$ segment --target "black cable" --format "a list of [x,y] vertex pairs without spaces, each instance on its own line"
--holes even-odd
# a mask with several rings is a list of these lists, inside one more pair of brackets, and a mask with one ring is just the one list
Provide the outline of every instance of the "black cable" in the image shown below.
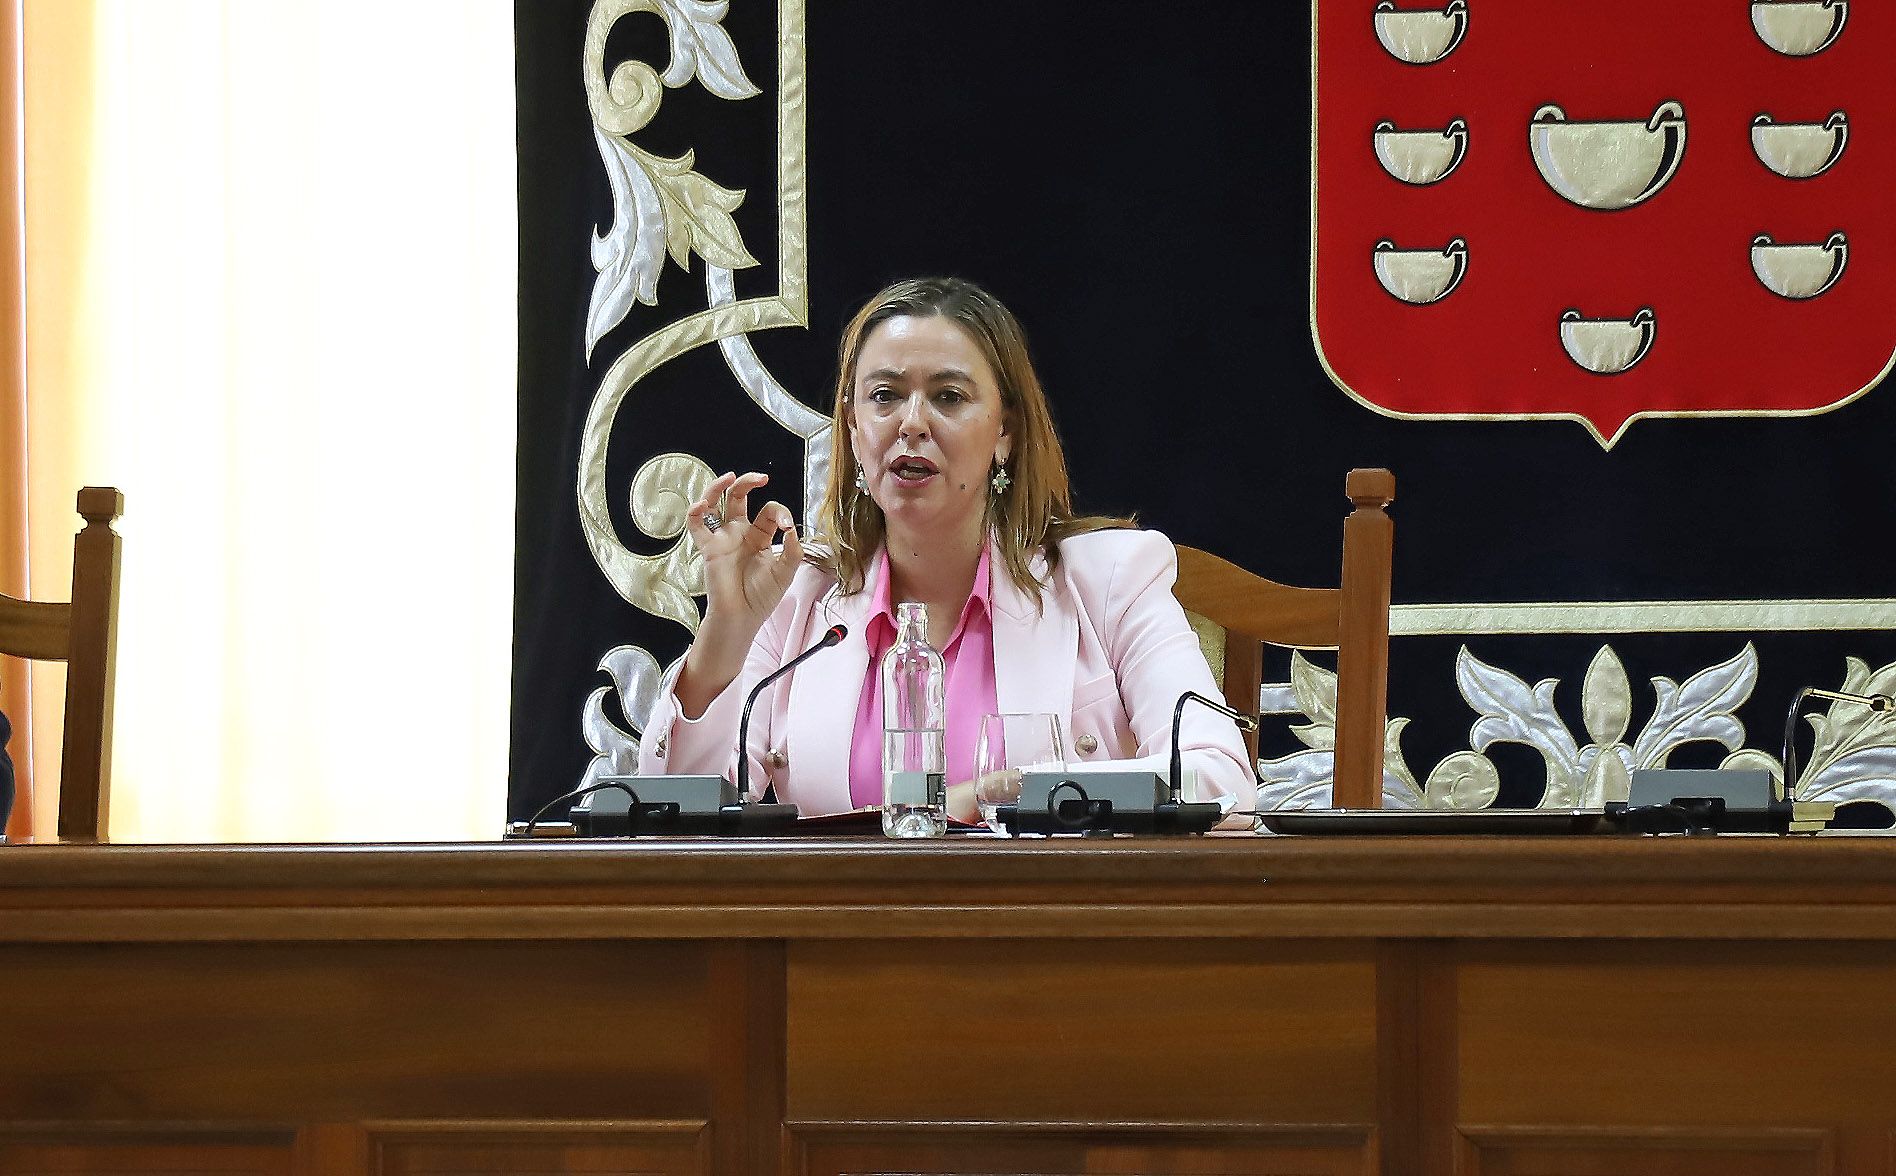
[[[1086,818],[1091,815],[1087,811],[1091,804],[1091,800],[1084,787],[1074,780],[1067,779],[1059,782],[1049,789],[1046,804],[1047,815],[1052,820],[1069,829],[1077,828],[1084,829]],[[1062,790],[1070,788],[1078,794],[1084,816],[1078,821],[1069,820],[1056,802],[1056,797]]]
[[599,791],[615,788],[626,793],[629,798],[628,814],[635,812],[643,803],[634,790],[622,781],[612,780],[586,786],[554,798],[539,808],[529,819],[520,836],[529,839],[537,822],[553,807],[563,802],[570,802]]
[[[1652,834],[1676,833],[1688,835],[1715,835],[1725,812],[1722,802],[1703,809],[1690,807],[1675,801],[1627,808],[1620,816],[1623,828],[1630,832]],[[1677,822],[1677,829],[1651,827],[1662,814]]]
[[1810,697],[1812,692],[1808,687],[1801,690],[1794,696],[1786,716],[1783,749],[1783,780],[1782,784],[1783,798],[1787,801],[1795,801],[1794,789],[1798,773],[1795,742],[1796,721],[1803,703]]

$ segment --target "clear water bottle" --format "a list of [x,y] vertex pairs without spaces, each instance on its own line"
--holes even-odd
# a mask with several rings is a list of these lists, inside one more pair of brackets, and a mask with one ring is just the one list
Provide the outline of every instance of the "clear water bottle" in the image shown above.
[[943,836],[947,830],[945,758],[945,676],[942,655],[928,644],[926,633],[926,605],[906,601],[896,606],[897,637],[881,666],[885,729],[883,752],[884,798],[881,825],[886,836],[904,838]]

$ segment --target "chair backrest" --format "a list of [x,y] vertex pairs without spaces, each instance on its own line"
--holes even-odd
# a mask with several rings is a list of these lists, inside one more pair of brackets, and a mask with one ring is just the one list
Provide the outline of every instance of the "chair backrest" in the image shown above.
[[[1339,807],[1380,807],[1386,713],[1393,524],[1385,509],[1394,500],[1394,476],[1386,469],[1354,469],[1346,476],[1346,494],[1355,507],[1344,523],[1339,588],[1295,588],[1266,579],[1209,553],[1181,545],[1176,595],[1187,611],[1209,621],[1224,633],[1223,657],[1211,656],[1228,703],[1248,714],[1257,714],[1263,667],[1262,645],[1338,649],[1338,685],[1334,804]],[[1250,736],[1252,755],[1256,754],[1255,735]]]
[[112,487],[85,487],[78,492],[77,506],[86,523],[75,539],[71,598],[69,603],[26,601],[0,595],[0,654],[68,663],[57,835],[61,840],[104,841],[107,831],[119,585],[120,538],[110,525],[123,514],[123,494]]

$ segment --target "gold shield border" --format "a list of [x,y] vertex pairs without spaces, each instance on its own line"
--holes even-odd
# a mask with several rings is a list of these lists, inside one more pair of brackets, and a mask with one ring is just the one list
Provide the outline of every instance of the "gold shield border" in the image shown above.
[[[1580,602],[1393,605],[1391,636],[1459,635],[1604,634],[1627,632],[1698,632],[1876,630],[1896,630],[1896,599]],[[1328,379],[1357,403],[1384,417],[1418,421],[1491,421],[1567,420],[1580,424],[1607,451],[1640,419],[1739,417],[1807,417],[1831,412],[1859,399],[1896,370],[1896,350],[1874,381],[1827,406],[1806,410],[1652,411],[1632,415],[1609,438],[1579,414],[1410,413],[1384,408],[1360,394],[1338,375],[1327,356],[1317,324],[1318,127],[1318,32],[1322,0],[1311,0],[1310,255],[1308,302],[1309,329],[1315,354]]]
[[1386,408],[1363,396],[1340,377],[1329,361],[1318,327],[1316,313],[1317,282],[1318,148],[1318,30],[1322,0],[1311,0],[1311,50],[1310,73],[1311,105],[1311,181],[1310,212],[1311,228],[1308,318],[1313,347],[1322,369],[1333,384],[1362,406],[1392,419],[1424,421],[1478,421],[1503,422],[1567,420],[1581,425],[1605,450],[1610,450],[1637,421],[1652,419],[1732,418],[1785,418],[1823,415],[1850,404],[1880,384],[1896,367],[1896,348],[1876,377],[1864,386],[1824,406],[1808,409],[1776,410],[1737,409],[1724,411],[1698,410],[1649,410],[1630,415],[1609,438],[1588,419],[1576,413],[1412,413]]

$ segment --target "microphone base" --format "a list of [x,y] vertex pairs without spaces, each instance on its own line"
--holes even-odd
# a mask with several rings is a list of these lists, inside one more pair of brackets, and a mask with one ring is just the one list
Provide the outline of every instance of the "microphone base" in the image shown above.
[[1705,834],[1728,833],[1788,833],[1797,822],[1793,804],[1776,798],[1774,781],[1767,772],[1741,769],[1643,769],[1632,772],[1628,801],[1606,804],[1606,819],[1624,832]]
[[1030,810],[1024,812],[1016,806],[1000,806],[996,817],[1011,836],[1077,834],[1083,836],[1107,836],[1117,834],[1150,835],[1199,835],[1209,832],[1223,817],[1223,810],[1215,803],[1166,803],[1147,809],[1119,809],[1109,801],[1065,801],[1055,814]]
[[633,805],[628,794],[617,789],[605,789],[589,795],[567,815],[577,837],[614,837],[667,835],[728,837],[785,835],[791,832],[799,813],[796,805],[738,803],[735,786],[721,776],[628,776],[601,778],[625,784],[638,794],[639,804]]
[[1075,834],[1097,836],[1116,834],[1170,835],[1201,834],[1210,831],[1224,816],[1218,803],[1173,802],[1165,779],[1155,773],[1134,771],[1087,773],[1027,773],[1023,778],[1021,795],[1017,804],[1000,806],[996,817],[1009,834]]
[[792,833],[799,814],[796,805],[761,804],[731,805],[709,813],[680,812],[671,804],[642,805],[635,811],[621,810],[615,813],[593,814],[588,818],[576,813],[572,822],[574,837],[609,838],[653,836],[733,837],[784,836]]

